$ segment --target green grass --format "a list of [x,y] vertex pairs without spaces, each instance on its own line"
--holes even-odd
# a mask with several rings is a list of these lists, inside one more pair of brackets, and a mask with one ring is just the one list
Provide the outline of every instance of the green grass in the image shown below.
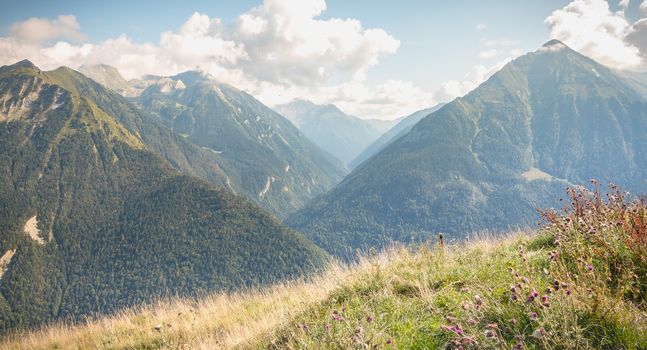
[[[572,192],[573,207],[562,213],[544,212],[546,227],[536,234],[518,234],[502,240],[484,239],[445,249],[439,246],[397,250],[388,254],[395,256],[387,265],[376,262],[352,283],[338,288],[329,298],[301,314],[282,328],[276,330],[258,344],[257,348],[294,349],[369,349],[386,348],[409,349],[466,349],[470,348],[523,349],[647,349],[647,315],[645,293],[647,282],[647,211],[644,202],[625,203],[620,191],[612,189],[611,203],[603,204],[598,192]],[[536,291],[536,297],[528,298]]]

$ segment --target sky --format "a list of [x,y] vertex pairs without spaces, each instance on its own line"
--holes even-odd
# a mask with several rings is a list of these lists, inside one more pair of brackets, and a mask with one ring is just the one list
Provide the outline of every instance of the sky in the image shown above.
[[515,57],[535,50],[550,39],[559,39],[574,49],[612,68],[639,71],[647,71],[647,0],[544,0],[540,1],[492,0],[486,2],[410,0],[397,1],[375,0],[343,0],[129,1],[18,1],[0,0],[3,10],[0,14],[0,64],[9,64],[27,58],[43,69],[52,69],[65,65],[75,69],[84,64],[105,63],[116,67],[129,80],[146,74],[171,75],[187,70],[198,69],[251,94],[270,106],[298,99],[308,99],[320,104],[333,103],[346,112],[364,118],[393,119],[466,94]]

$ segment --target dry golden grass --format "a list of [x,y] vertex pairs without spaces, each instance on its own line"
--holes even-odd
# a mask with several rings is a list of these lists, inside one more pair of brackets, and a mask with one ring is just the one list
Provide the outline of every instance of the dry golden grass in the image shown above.
[[[180,299],[163,301],[150,305],[123,311],[115,315],[75,325],[56,324],[37,331],[10,335],[0,345],[0,349],[147,349],[151,348],[174,349],[211,349],[234,348],[252,344],[269,331],[289,322],[295,316],[314,304],[326,299],[335,288],[350,282],[358,272],[369,268],[376,263],[364,259],[352,267],[333,262],[322,274],[307,281],[284,282],[270,287],[230,294],[221,293],[196,300]],[[387,254],[379,260],[387,264]]]

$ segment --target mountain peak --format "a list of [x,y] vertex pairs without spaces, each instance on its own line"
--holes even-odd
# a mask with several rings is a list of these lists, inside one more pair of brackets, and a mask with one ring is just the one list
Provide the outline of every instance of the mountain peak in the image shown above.
[[556,39],[552,39],[544,44],[538,51],[541,52],[558,52],[567,49],[568,52],[573,51],[572,49],[561,41]]
[[562,45],[566,46],[563,42],[557,39],[551,39],[543,45],[541,46],[545,47],[548,47],[556,45]]
[[38,70],[40,69],[29,60],[28,59],[24,59],[9,66],[12,67],[18,68],[19,67],[30,68]]

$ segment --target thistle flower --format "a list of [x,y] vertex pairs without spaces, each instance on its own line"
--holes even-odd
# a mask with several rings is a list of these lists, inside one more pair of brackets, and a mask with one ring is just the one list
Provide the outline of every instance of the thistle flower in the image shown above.
[[537,339],[541,339],[544,335],[545,334],[545,330],[543,328],[539,328],[534,331],[533,330],[532,337],[533,337]]
[[587,267],[588,271],[593,271],[593,266],[591,264],[587,264]]
[[538,316],[536,312],[533,312],[529,313],[529,316],[531,320],[537,320],[538,318]]
[[571,289],[567,289],[566,292],[567,295],[571,295],[572,294],[572,290]]
[[373,321],[373,317],[371,316],[367,316],[366,321],[370,323]]
[[467,322],[469,325],[474,326],[478,323],[477,322],[474,318],[469,318]]
[[393,343],[393,342],[392,338],[388,338],[386,341],[387,346],[388,345],[392,345]]

